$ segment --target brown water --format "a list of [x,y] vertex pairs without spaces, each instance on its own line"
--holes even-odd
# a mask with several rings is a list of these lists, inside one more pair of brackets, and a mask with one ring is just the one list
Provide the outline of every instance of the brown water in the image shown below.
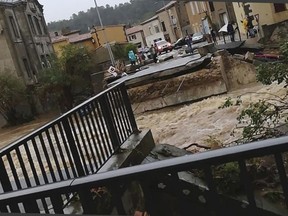
[[[266,86],[259,84],[253,84],[241,89],[236,90],[224,95],[211,97],[202,101],[183,106],[174,107],[137,115],[136,117],[138,125],[140,129],[146,128],[151,129],[156,143],[167,144],[171,144],[182,148],[194,143],[215,147],[218,145],[226,145],[240,138],[241,134],[241,130],[236,131],[235,136],[230,136],[237,123],[236,119],[242,109],[248,106],[250,102],[265,98],[268,99],[273,97],[273,95],[283,96],[286,91],[283,87],[283,85],[276,85]],[[218,109],[218,107],[222,105],[227,97],[236,98],[241,95],[242,95],[243,104],[238,107],[231,107],[223,109]]]
[[[194,143],[211,146],[222,144],[226,145],[237,139],[241,136],[241,131],[237,131],[234,138],[231,134],[237,123],[237,117],[243,108],[248,106],[251,101],[256,101],[263,98],[272,98],[274,93],[274,95],[283,96],[286,91],[283,87],[283,85],[278,85],[264,86],[260,84],[252,84],[224,95],[211,97],[202,101],[193,103],[188,105],[184,105],[172,107],[150,112],[136,115],[136,120],[140,129],[146,128],[151,129],[156,143],[165,143],[174,145],[182,148]],[[31,122],[20,126],[10,128],[0,129],[0,148],[1,148],[18,139],[22,136],[36,129],[55,117],[57,114],[46,114],[48,115],[43,115]],[[218,109],[218,107],[222,105],[227,97],[235,98],[242,95],[243,105],[239,107],[231,107],[223,109]]]

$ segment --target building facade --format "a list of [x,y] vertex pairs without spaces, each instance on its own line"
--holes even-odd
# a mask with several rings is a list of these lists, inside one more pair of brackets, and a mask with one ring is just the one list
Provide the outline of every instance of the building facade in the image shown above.
[[157,14],[161,24],[162,32],[163,30],[165,40],[169,42],[174,42],[178,40],[178,39],[191,32],[190,24],[188,15],[186,10],[184,1],[178,1],[172,1],[165,5],[155,13]]
[[105,32],[104,31],[101,27],[94,27],[91,29],[91,33],[93,38],[95,41],[97,47],[103,46],[106,42],[113,43],[123,43],[127,42],[127,38],[125,28],[126,30],[126,26],[124,25],[110,25],[108,26],[104,26]]
[[147,45],[144,33],[143,28],[140,24],[139,26],[136,26],[126,29],[126,34],[128,42],[131,43],[135,44],[138,48],[142,48],[147,46]]
[[159,40],[163,40],[165,39],[164,34],[161,27],[161,23],[158,16],[153,16],[153,17],[141,23],[147,44],[149,47],[157,41]]
[[47,28],[43,13],[43,6],[36,0],[2,1],[0,0],[0,72],[8,72],[22,78],[26,85],[32,85],[38,82],[37,77],[41,70],[46,67],[49,67],[49,56],[54,52]]
[[62,35],[62,33],[58,32],[56,32],[50,33],[50,35],[55,53],[59,58],[62,54],[62,48],[67,45],[70,44],[76,45],[79,47],[85,47],[88,51],[92,51],[96,49],[98,47],[96,42],[91,33],[80,34],[80,30],[76,30],[74,31],[66,32],[66,33]]
[[264,36],[265,32],[263,32],[263,27],[268,26],[274,25],[281,22],[286,21],[288,21],[288,4],[282,3],[242,3],[234,2],[233,5],[237,20],[240,30],[240,32],[245,36],[246,32],[241,22],[245,17],[246,16],[252,18],[254,26],[258,26],[261,36]]
[[234,10],[232,3],[227,2],[199,1],[187,1],[185,4],[188,15],[192,29],[193,33],[198,32],[200,32],[208,34],[210,31],[209,32],[209,27],[213,27],[214,29],[219,30],[222,26],[226,24],[230,21],[235,22],[236,18]]

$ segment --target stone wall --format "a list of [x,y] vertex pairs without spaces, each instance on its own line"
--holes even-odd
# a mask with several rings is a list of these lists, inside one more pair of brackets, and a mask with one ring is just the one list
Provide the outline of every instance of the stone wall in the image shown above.
[[231,55],[223,55],[215,58],[214,60],[218,62],[217,64],[220,64],[222,75],[223,78],[226,84],[227,89],[229,90],[233,90],[247,84],[256,82],[256,70],[254,65],[250,63],[234,59]]

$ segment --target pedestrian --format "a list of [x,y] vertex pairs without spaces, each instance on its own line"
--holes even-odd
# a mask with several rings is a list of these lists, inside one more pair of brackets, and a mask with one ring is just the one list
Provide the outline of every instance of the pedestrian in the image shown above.
[[217,40],[216,35],[217,37],[216,32],[213,28],[210,27],[210,33],[212,37],[213,42],[216,44],[217,44]]
[[153,44],[152,44],[150,48],[150,53],[153,59],[154,63],[157,63],[157,51]]
[[185,37],[185,41],[189,49],[189,53],[193,53],[192,46],[192,39],[190,35],[188,35]]
[[157,56],[159,52],[158,47],[155,41],[154,46],[156,52],[156,56]]
[[235,40],[235,31],[231,21],[230,20],[227,26],[227,31],[230,36],[231,42],[234,42]]
[[247,21],[248,33],[251,38],[254,38],[255,36],[254,27],[251,17],[248,17],[247,15]]
[[135,65],[136,61],[136,57],[133,51],[131,49],[128,53],[128,55],[131,65]]

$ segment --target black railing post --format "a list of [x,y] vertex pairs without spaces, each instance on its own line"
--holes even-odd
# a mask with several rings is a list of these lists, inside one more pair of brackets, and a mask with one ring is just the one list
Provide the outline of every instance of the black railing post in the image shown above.
[[113,119],[113,115],[111,109],[112,109],[109,103],[109,100],[107,94],[106,94],[99,98],[99,101],[103,117],[106,124],[107,129],[110,136],[110,137],[112,144],[114,150],[117,150],[120,146],[121,145],[119,135],[115,124],[115,120]]
[[245,160],[240,160],[238,161],[240,172],[240,179],[243,184],[244,184],[246,192],[246,194],[249,204],[249,209],[252,214],[253,212],[253,215],[257,215],[257,209],[256,202],[254,194],[253,186],[251,182],[251,178],[248,173],[246,164]]
[[126,214],[122,200],[123,191],[121,189],[121,184],[117,183],[118,184],[114,183],[116,184],[112,184],[110,187],[112,191],[112,201],[115,206],[117,210],[118,215],[124,215]]
[[[4,192],[9,192],[13,190],[12,187],[8,174],[3,162],[2,158],[0,158],[0,179],[2,187]],[[14,170],[14,167],[13,168]]]
[[86,187],[82,187],[80,188],[79,188],[78,192],[77,192],[79,196],[82,208],[83,208],[83,215],[88,214],[92,215],[95,214],[96,210],[95,202],[93,200],[93,195],[91,191],[91,187],[90,189]]
[[284,164],[283,159],[281,153],[277,153],[274,155],[278,171],[282,188],[284,194],[286,206],[288,209],[288,184],[287,175],[286,173]]
[[[4,159],[0,158],[0,179],[3,191],[5,192],[9,192],[13,191],[13,190],[8,174],[3,162],[3,160]],[[20,212],[19,206],[17,204],[13,203],[9,205],[10,209],[12,213],[16,213]],[[5,212],[4,208],[5,207],[1,206],[0,210]]]
[[84,176],[85,176],[85,174],[83,166],[80,159],[79,153],[77,149],[77,147],[75,141],[73,137],[72,131],[67,118],[64,118],[62,121],[63,127],[65,131],[66,136],[68,140],[68,142],[71,152],[73,160],[75,164],[76,169],[79,177]]
[[123,99],[128,115],[130,123],[131,123],[132,129],[134,133],[138,133],[140,132],[137,126],[137,125],[134,114],[132,108],[131,104],[127,91],[126,85],[124,84],[123,83],[120,87],[121,92]]

